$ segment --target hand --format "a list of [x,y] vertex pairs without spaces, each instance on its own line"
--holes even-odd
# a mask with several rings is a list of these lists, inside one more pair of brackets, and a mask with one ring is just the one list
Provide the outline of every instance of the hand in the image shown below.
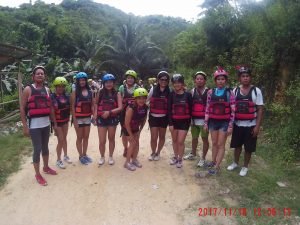
[[109,111],[104,111],[102,115],[100,116],[104,119],[107,119],[108,118],[110,114]]
[[24,136],[29,137],[30,135],[29,130],[30,129],[26,126],[23,127],[23,132]]
[[232,133],[233,128],[232,127],[228,127],[227,132],[227,136],[231,135]]
[[252,135],[253,137],[257,137],[258,133],[259,135],[259,130],[260,130],[258,126],[255,126],[252,131]]

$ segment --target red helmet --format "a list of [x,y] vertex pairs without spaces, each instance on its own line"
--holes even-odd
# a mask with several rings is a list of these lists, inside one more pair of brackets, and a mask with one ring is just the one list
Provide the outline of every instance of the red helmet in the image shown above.
[[221,75],[226,77],[227,79],[228,77],[228,72],[225,71],[222,67],[218,66],[216,71],[214,73],[214,78],[215,80],[218,76],[222,76]]

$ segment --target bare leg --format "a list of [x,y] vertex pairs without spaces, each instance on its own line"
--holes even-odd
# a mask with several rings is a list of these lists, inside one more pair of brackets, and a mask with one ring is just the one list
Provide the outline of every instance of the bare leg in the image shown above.
[[157,142],[158,138],[159,128],[157,127],[151,127],[150,130],[151,136],[150,140],[151,139],[150,143],[152,152],[152,154],[155,154],[157,146]]
[[178,135],[177,136],[177,147],[178,145],[177,149],[178,159],[181,160],[182,160],[182,159],[184,152],[185,146],[184,142],[187,135],[187,132],[189,131],[183,130],[177,130]]
[[235,148],[234,153],[234,162],[238,164],[239,163],[239,159],[242,151],[242,147],[237,147],[239,148]]
[[82,145],[83,147],[82,146],[83,150],[83,155],[85,156],[87,153],[88,143],[90,131],[90,126],[86,126],[82,128],[84,129],[83,133],[83,141]]
[[67,156],[67,141],[68,127],[68,123],[64,125],[63,125],[62,129],[63,133],[63,146],[64,156]]
[[208,138],[204,138],[202,137],[203,144],[202,159],[205,160],[206,158],[207,153],[209,148],[209,143]]
[[218,138],[218,145],[217,143],[218,148],[216,165],[216,168],[220,168],[220,165],[224,157],[225,151],[225,144],[227,137],[227,133],[219,130],[218,133],[219,131]]
[[158,133],[159,138],[157,150],[156,154],[159,155],[165,143],[166,129],[167,128],[159,128]]
[[109,130],[105,127],[98,127],[98,131],[99,145],[99,149],[101,157],[104,157],[105,156],[105,152],[106,138],[107,130]]
[[192,153],[195,157],[197,153],[196,154],[198,143],[198,138],[193,138],[192,141]]
[[57,141],[57,145],[56,147],[57,157],[57,161],[61,160],[61,156],[62,150],[64,143],[64,137],[63,128],[61,127],[57,127],[56,134],[58,143]]
[[115,140],[116,126],[109,126],[108,128],[108,132],[109,148],[109,156],[112,157],[114,152],[115,146]]
[[216,162],[218,148],[217,143],[218,145],[218,131],[211,131],[211,135],[212,147],[212,161],[215,162]]
[[249,163],[251,158],[252,152],[249,152],[245,151],[244,156],[244,167],[248,168]]
[[83,142],[83,127],[77,127],[79,128],[75,128],[76,134],[77,134],[76,145],[79,156],[80,157],[84,156],[83,155],[82,140]]

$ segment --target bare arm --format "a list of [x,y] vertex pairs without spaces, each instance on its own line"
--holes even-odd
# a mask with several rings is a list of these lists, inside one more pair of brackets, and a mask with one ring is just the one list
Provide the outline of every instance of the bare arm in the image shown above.
[[111,112],[115,114],[117,114],[121,112],[122,110],[123,105],[122,104],[122,97],[120,92],[118,92],[117,95],[117,103],[118,107],[112,110]]
[[253,137],[256,137],[258,134],[260,130],[260,127],[262,122],[263,116],[263,107],[264,109],[263,105],[257,105],[257,111],[256,126],[254,128],[252,134],[253,132]]
[[77,125],[77,121],[75,115],[75,106],[76,94],[74,90],[71,95],[70,101],[71,109],[70,109],[73,120],[73,123],[76,128],[78,124]]
[[[57,128],[57,124],[55,116],[55,112],[52,101],[50,101],[50,118],[54,125],[55,130]],[[48,94],[50,95],[50,91],[49,88],[46,88]]]
[[93,112],[93,119],[96,120],[98,115],[98,111],[97,113],[98,109],[99,96],[100,92],[98,92],[95,97],[95,100],[93,104],[94,104],[94,108],[92,112]]
[[28,128],[26,116],[27,116],[25,110],[27,106],[27,102],[29,97],[31,93],[31,91],[29,87],[27,86],[24,90],[22,94],[20,106],[20,113],[21,119],[23,126],[23,132],[25,136],[29,136],[29,128]]
[[125,127],[130,137],[134,136],[133,135],[130,125],[130,123],[132,119],[133,113],[133,109],[129,107],[127,107],[125,117]]

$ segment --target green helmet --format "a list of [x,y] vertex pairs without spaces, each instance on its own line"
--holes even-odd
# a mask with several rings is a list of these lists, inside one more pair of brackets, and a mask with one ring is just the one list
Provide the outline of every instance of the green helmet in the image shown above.
[[62,85],[66,86],[68,84],[67,80],[63,77],[56,77],[54,81],[53,82],[54,87],[55,86]]
[[148,93],[146,89],[142,88],[138,88],[134,90],[133,96],[136,97],[147,97],[148,95]]
[[127,70],[125,74],[125,78],[126,77],[129,75],[135,78],[136,80],[137,78],[137,73],[133,70]]

